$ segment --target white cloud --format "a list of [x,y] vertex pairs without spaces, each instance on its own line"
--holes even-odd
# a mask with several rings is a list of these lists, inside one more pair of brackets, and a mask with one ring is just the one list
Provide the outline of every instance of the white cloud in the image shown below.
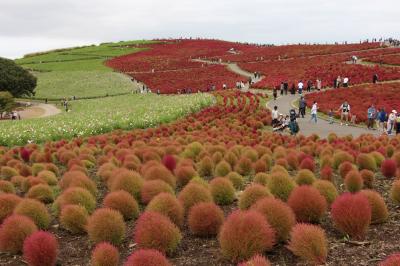
[[240,41],[272,43],[320,42],[347,41],[357,41],[361,39],[382,36],[387,37],[391,36],[400,38],[400,18],[398,14],[400,3],[396,0],[338,0],[334,1],[322,0],[227,0],[149,0],[145,1],[137,0],[58,0],[0,0],[0,56],[13,57],[39,50],[98,42],[165,37],[198,36]]

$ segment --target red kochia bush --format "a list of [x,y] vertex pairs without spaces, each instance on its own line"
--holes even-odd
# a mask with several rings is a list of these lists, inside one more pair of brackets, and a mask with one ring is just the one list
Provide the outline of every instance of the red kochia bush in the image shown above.
[[269,266],[271,265],[268,259],[261,255],[256,255],[249,260],[245,262],[238,264],[238,266]]
[[397,168],[396,161],[392,159],[385,159],[381,165],[381,171],[384,176],[388,178],[391,178],[395,176]]
[[171,186],[165,182],[161,180],[150,180],[144,182],[142,187],[141,190],[141,197],[142,203],[147,204],[156,196],[161,193],[167,193],[174,194],[174,192]]
[[213,200],[212,196],[209,190],[203,186],[199,184],[193,183],[189,183],[189,184],[185,186],[179,194],[178,199],[182,204],[184,206],[185,210],[189,210],[190,208],[191,207],[197,203],[202,202],[212,202]]
[[108,194],[107,194],[103,201],[103,205],[106,207],[117,210],[118,211],[122,214],[125,220],[128,220],[133,219],[138,217],[139,213],[139,208],[138,204],[132,195],[125,191],[121,190],[119,191],[112,192]]
[[192,233],[199,236],[210,236],[217,235],[222,224],[224,219],[224,215],[222,210],[214,203],[199,203],[190,208],[188,219],[189,228]]
[[23,257],[27,262],[29,266],[53,266],[56,264],[58,249],[58,244],[56,239],[53,234],[43,231],[39,231],[32,234],[25,239],[23,246]]
[[123,217],[118,211],[112,209],[106,208],[98,209],[89,217],[87,224],[87,230],[89,237],[92,242],[96,244],[100,242],[105,241],[109,242],[115,245],[119,245],[125,237],[126,227],[124,222]]
[[290,232],[292,228],[296,222],[296,218],[294,213],[292,209],[284,202],[278,199],[272,197],[268,197],[258,200],[253,206],[252,204],[251,210],[254,210],[264,215],[268,222],[276,231],[277,237],[280,241],[286,241],[289,237]]
[[62,208],[61,213],[59,219],[62,229],[63,228],[67,230],[73,234],[76,234],[84,232],[86,227],[88,216],[89,216],[87,210],[83,207],[79,205],[67,205]]
[[288,200],[288,204],[293,210],[296,215],[297,220],[300,222],[319,222],[325,213],[327,209],[327,204],[326,200],[320,193],[317,189],[311,186],[307,185],[303,185],[294,189],[291,193]]
[[345,234],[347,234],[356,239],[363,239],[367,231],[371,221],[371,208],[367,197],[360,193],[354,194],[348,193],[344,193],[337,198],[332,205],[331,213],[333,221],[338,230]]
[[245,260],[250,258],[256,254],[260,254],[271,249],[275,243],[275,233],[263,215],[255,211],[241,211],[237,210],[229,215],[222,227],[219,236],[219,242],[224,256],[235,262]]
[[153,248],[158,250],[164,253],[171,254],[176,250],[182,238],[180,230],[170,221],[170,219],[156,212],[146,211],[141,215],[137,221],[134,233],[134,239],[140,248]]
[[301,162],[300,165],[300,167],[298,168],[303,169],[307,169],[313,172],[315,171],[315,163],[313,159],[309,157],[304,158]]
[[32,219],[38,227],[38,228],[43,229],[47,229],[50,223],[50,215],[46,207],[42,202],[33,199],[29,199],[27,198],[25,199],[24,199],[15,207],[14,212],[16,214],[24,215]]
[[263,186],[264,185],[256,184],[255,183],[248,186],[247,186],[240,196],[238,204],[239,208],[243,210],[250,208],[251,206],[259,200],[266,197],[270,197],[272,196],[267,187]]
[[169,170],[172,172],[175,170],[176,165],[176,161],[174,157],[175,156],[169,155],[165,155],[162,160],[163,165]]
[[351,170],[346,174],[344,182],[345,184],[345,186],[348,191],[353,193],[358,191],[362,189],[363,185],[363,179],[361,175],[358,170]]
[[22,199],[16,195],[14,194],[0,194],[0,225],[4,219],[8,216],[11,215],[14,210],[15,207],[19,204]]
[[152,211],[157,212],[169,218],[174,223],[179,227],[183,226],[184,213],[184,209],[182,205],[175,196],[169,193],[160,193],[152,199],[146,208],[146,211]]
[[26,237],[27,237],[38,230],[36,226],[32,220],[26,216],[14,214],[5,219],[3,223],[0,228],[0,251],[6,252],[17,253],[21,251],[23,247],[23,243]]
[[303,224],[301,223],[294,226],[292,231],[290,235],[290,241],[288,247],[295,255],[300,257],[308,262],[312,264],[324,264],[326,260],[328,248],[327,247],[327,241],[324,230],[318,226],[313,225],[309,224]]
[[114,246],[109,243],[105,242],[104,242],[97,244],[95,248],[92,253],[91,260],[91,266],[118,266],[120,257],[118,249]]
[[399,266],[400,264],[400,253],[395,253],[386,258],[385,260],[380,263],[379,262],[379,266]]
[[157,250],[151,249],[139,249],[132,253],[128,258],[124,265],[125,266],[171,266],[171,265],[167,259],[162,253]]

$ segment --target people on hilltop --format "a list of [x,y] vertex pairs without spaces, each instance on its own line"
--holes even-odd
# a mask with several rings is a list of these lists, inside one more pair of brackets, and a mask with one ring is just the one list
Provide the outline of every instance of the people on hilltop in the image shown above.
[[339,111],[341,111],[341,126],[345,120],[346,126],[347,126],[349,122],[350,110],[350,106],[348,102],[346,101],[340,106]]
[[377,115],[376,112],[376,108],[375,110],[374,104],[370,104],[372,105],[368,108],[367,113],[367,129],[374,129],[374,122]]

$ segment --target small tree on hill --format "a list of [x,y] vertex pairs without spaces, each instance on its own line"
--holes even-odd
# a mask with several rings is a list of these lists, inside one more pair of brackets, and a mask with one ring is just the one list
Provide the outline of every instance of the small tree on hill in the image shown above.
[[3,112],[10,112],[15,107],[15,103],[14,99],[11,94],[7,91],[0,91],[0,118],[2,118]]
[[28,96],[35,95],[34,90],[36,86],[37,81],[36,77],[15,63],[14,61],[0,57],[0,91],[7,91],[11,93],[15,97]]

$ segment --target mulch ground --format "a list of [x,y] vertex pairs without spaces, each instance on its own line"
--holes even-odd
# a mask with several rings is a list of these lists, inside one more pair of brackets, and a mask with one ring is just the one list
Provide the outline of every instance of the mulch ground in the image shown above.
[[[378,225],[371,225],[365,241],[355,242],[348,241],[344,236],[339,233],[333,228],[329,215],[321,222],[322,227],[324,228],[328,237],[329,245],[329,253],[326,265],[375,265],[387,256],[395,252],[400,251],[399,243],[400,231],[400,215],[399,208],[392,203],[388,194],[392,181],[384,178],[378,175],[375,181],[375,189],[384,197],[389,209],[390,215],[389,219],[386,223]],[[200,238],[192,236],[186,226],[182,230],[183,238],[180,246],[175,255],[169,259],[174,265],[181,266],[209,266],[236,265],[229,262],[222,258],[217,238]],[[92,248],[86,235],[81,235],[75,236],[60,228],[56,220],[54,220],[50,231],[57,236],[60,247],[60,251],[58,259],[58,265],[89,265],[91,252]],[[279,244],[274,248],[272,252],[265,254],[273,265],[307,265],[287,250],[284,244]],[[126,223],[128,228],[126,239],[119,249],[121,254],[122,263],[136,247],[132,237],[134,225],[134,221]],[[21,256],[0,253],[0,265],[17,266],[25,264]],[[223,207],[225,214],[230,212],[237,207],[234,205]],[[104,188],[99,188],[102,195],[106,192]],[[98,201],[101,202],[102,198]]]

